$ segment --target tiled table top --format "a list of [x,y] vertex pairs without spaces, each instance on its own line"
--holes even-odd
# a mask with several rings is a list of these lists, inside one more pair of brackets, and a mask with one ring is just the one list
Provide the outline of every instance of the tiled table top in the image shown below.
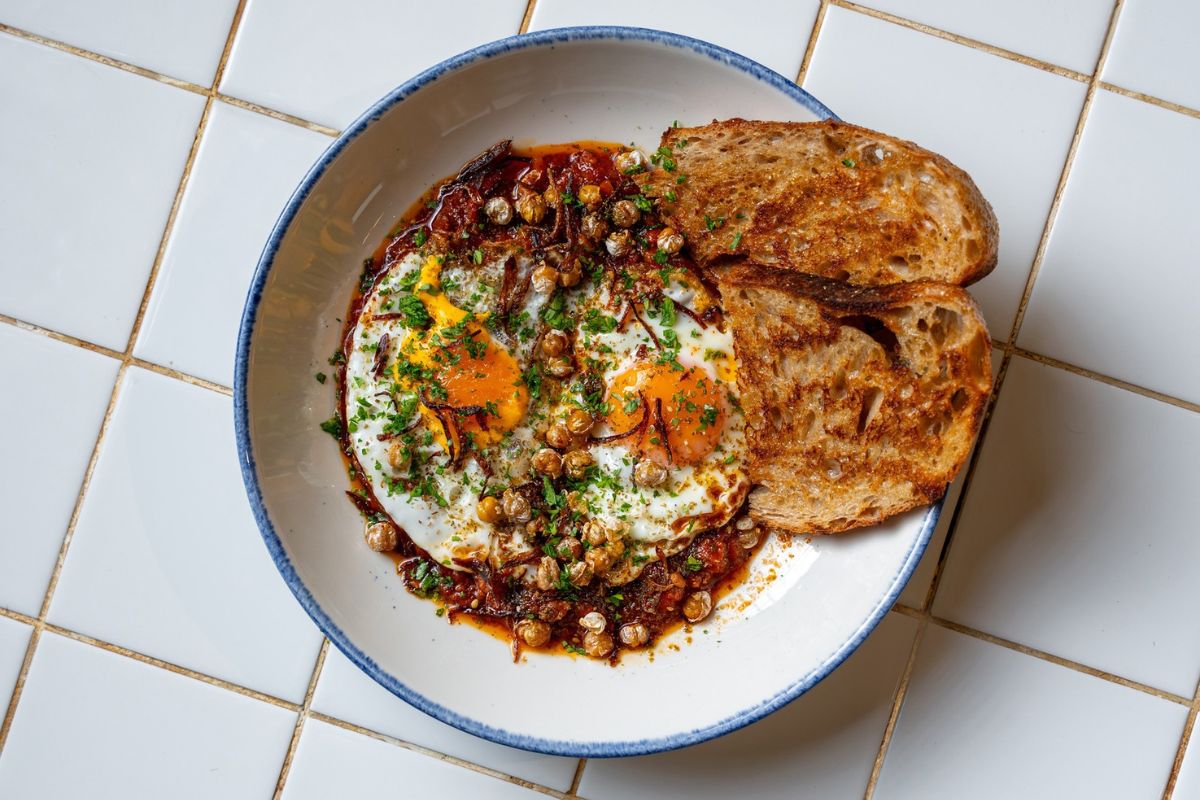
[[[1200,677],[1200,350],[1200,258],[1194,245],[1200,180],[1200,5],[1182,0],[971,1],[715,0],[608,1],[182,0],[0,0],[0,415],[0,710],[0,798],[464,796],[930,798],[1200,798],[1200,744],[1189,748]],[[936,539],[898,606],[856,655],[810,694],[753,727],[691,749],[635,759],[584,762],[505,749],[446,727],[386,694],[325,643],[278,580],[248,513],[236,466],[229,402],[233,343],[246,283],[277,211],[310,162],[365,105],[424,66],[480,42],[526,30],[597,22],[679,30],[736,49],[799,81],[846,119],[920,141],[968,169],[996,208],[1003,236],[998,270],[975,288],[996,341],[997,397],[969,467],[952,488]]]

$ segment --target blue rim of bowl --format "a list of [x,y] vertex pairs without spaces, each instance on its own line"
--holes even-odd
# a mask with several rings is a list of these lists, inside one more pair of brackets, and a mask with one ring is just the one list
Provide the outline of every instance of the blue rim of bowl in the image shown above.
[[243,480],[254,516],[269,553],[290,590],[326,637],[359,668],[395,695],[438,720],[469,733],[510,747],[556,755],[593,758],[635,756],[680,748],[707,741],[746,726],[785,706],[821,681],[855,651],[891,608],[925,551],[939,517],[941,502],[928,508],[919,533],[893,579],[889,590],[849,639],[822,664],[781,691],[742,711],[703,727],[653,739],[593,742],[555,740],[525,735],[487,725],[446,708],[415,691],[384,670],[354,644],[319,605],[294,568],[269,517],[258,480],[249,427],[247,389],[250,347],[261,296],[280,244],[311,190],[344,148],[384,114],[418,90],[442,76],[476,62],[507,53],[568,42],[606,40],[650,42],[688,50],[744,72],[781,92],[821,118],[838,119],[832,111],[789,79],[744,56],[708,42],[668,32],[642,28],[610,26],[587,26],[552,29],[509,37],[473,48],[431,67],[385,95],[345,129],[306,174],[280,214],[264,248],[250,286],[241,321],[235,358],[234,407],[236,441]]

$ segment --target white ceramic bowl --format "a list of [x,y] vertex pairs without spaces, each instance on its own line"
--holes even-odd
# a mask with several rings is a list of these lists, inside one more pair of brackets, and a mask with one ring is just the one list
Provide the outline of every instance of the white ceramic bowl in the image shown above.
[[757,720],[813,687],[853,651],[888,610],[921,556],[937,518],[937,506],[903,516],[872,530],[783,547],[772,542],[757,560],[751,578],[702,626],[667,637],[653,653],[626,656],[617,668],[589,659],[533,654],[515,665],[506,644],[468,625],[450,625],[403,588],[389,560],[362,546],[360,516],[343,495],[347,479],[336,445],[317,425],[334,411],[333,386],[312,379],[337,347],[344,313],[361,265],[396,219],[423,190],[499,139],[512,137],[517,144],[592,139],[634,142],[652,152],[664,127],[736,116],[775,120],[814,120],[833,114],[783,76],[732,52],[686,37],[633,28],[572,28],[516,37],[486,45],[435,66],[392,92],[347,129],[309,172],[283,211],[261,258],[247,301],[238,344],[235,389],[236,429],[245,483],[262,535],[286,583],[332,642],[381,685],[440,720],[496,742],[537,751],[582,756],[623,756],[670,749],[706,740]]

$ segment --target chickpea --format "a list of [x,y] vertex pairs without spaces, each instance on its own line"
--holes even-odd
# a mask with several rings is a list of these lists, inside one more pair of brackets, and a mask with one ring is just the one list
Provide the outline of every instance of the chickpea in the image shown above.
[[657,243],[658,247],[669,255],[673,255],[679,252],[685,244],[684,237],[674,229],[669,227],[664,227],[658,232]]
[[610,634],[604,633],[599,633],[588,631],[583,638],[583,648],[587,655],[594,658],[602,658],[608,655],[611,651],[613,647],[613,640]]
[[397,471],[404,471],[410,466],[412,454],[410,450],[401,441],[392,441],[389,445],[387,451],[387,459],[390,466]]
[[516,203],[516,209],[524,221],[530,224],[538,224],[545,218],[547,211],[547,204],[543,197],[535,193],[529,192],[521,194]]
[[578,560],[583,552],[583,548],[582,544],[578,538],[568,536],[559,541],[557,548],[558,557],[563,559]]
[[501,226],[509,225],[513,218],[513,210],[512,206],[508,200],[502,197],[492,197],[485,203],[484,208],[485,213],[491,223]]
[[504,514],[510,521],[523,523],[529,521],[531,517],[531,507],[527,498],[510,488],[503,492],[501,503]]
[[589,433],[593,426],[594,420],[591,414],[583,409],[575,408],[568,415],[565,422],[567,428],[571,433],[580,435]]
[[531,276],[531,285],[534,290],[541,294],[548,294],[554,290],[558,283],[559,279],[559,273],[555,268],[547,264],[543,263],[535,268]]
[[592,547],[599,547],[605,544],[607,540],[607,530],[605,525],[597,520],[589,520],[582,526],[581,533],[581,537],[586,543]]
[[562,356],[549,358],[545,363],[545,369],[547,373],[556,378],[564,378],[570,376],[574,371],[574,365],[572,359]]
[[548,601],[541,606],[538,612],[538,617],[543,621],[552,623],[557,622],[564,618],[571,605],[564,601]]
[[501,507],[501,503],[493,496],[485,496],[480,499],[477,505],[477,515],[480,520],[486,523],[493,524],[501,521],[503,514]]
[[576,261],[568,268],[560,271],[558,277],[558,283],[565,288],[569,288],[578,285],[582,279],[582,266]]
[[688,597],[683,604],[682,611],[685,618],[690,622],[697,622],[705,618],[711,613],[713,606],[711,594],[707,591],[697,591]]
[[573,490],[567,493],[566,501],[567,507],[570,511],[581,514],[588,510],[587,503],[583,496],[582,492],[577,490]]
[[614,158],[614,164],[621,173],[627,175],[633,174],[640,171],[646,167],[646,156],[639,150],[635,149],[618,153]]
[[622,199],[613,204],[611,211],[611,217],[613,224],[620,228],[629,228],[637,224],[641,217],[641,213],[634,201],[626,199]]
[[643,623],[637,622],[633,622],[621,626],[619,630],[619,636],[622,643],[628,647],[635,648],[643,646],[649,639],[649,629]]
[[592,207],[600,203],[602,198],[600,187],[594,184],[585,184],[579,187],[577,194],[577,199],[585,206]]
[[548,448],[543,448],[534,455],[532,461],[532,465],[534,470],[543,475],[554,477],[561,475],[563,467],[563,458],[554,449]]
[[591,611],[579,619],[579,625],[590,632],[601,633],[606,629],[607,621],[603,615],[596,611]]
[[366,543],[371,550],[378,552],[387,552],[395,550],[399,542],[399,537],[397,529],[392,523],[385,521],[380,521],[367,525],[365,532]]
[[607,237],[605,241],[606,250],[612,257],[620,257],[629,253],[633,245],[633,238],[629,231],[615,231]]
[[585,553],[583,562],[590,567],[594,575],[598,575],[602,576],[608,572],[611,567],[614,560],[612,555],[604,548],[593,548]]
[[567,580],[574,586],[579,587],[583,587],[589,584],[594,577],[594,568],[586,561],[577,561],[570,566],[567,571]]
[[570,445],[572,440],[572,434],[567,426],[564,422],[560,421],[554,423],[547,431],[545,435],[546,442],[551,446],[560,449],[564,449]]
[[525,529],[526,535],[532,538],[538,538],[545,532],[547,523],[544,517],[539,516],[533,518],[525,524]]
[[656,487],[662,485],[668,477],[668,470],[663,466],[650,458],[643,458],[635,465],[633,476],[635,482],[639,485],[645,487]]
[[541,353],[546,356],[556,356],[561,355],[569,349],[570,345],[570,337],[565,332],[552,329],[545,333],[541,341],[540,346]]
[[588,468],[594,464],[595,460],[591,454],[585,450],[572,450],[565,455],[562,460],[562,465],[570,477],[578,479],[584,477]]
[[560,574],[560,569],[557,561],[553,558],[549,556],[543,556],[539,562],[535,577],[535,583],[538,589],[544,591],[548,591],[554,588],[558,581]]
[[614,560],[618,558],[624,554],[626,546],[619,533],[615,534],[616,538],[613,538],[614,532],[611,528],[608,532],[610,537],[608,543],[603,547]]
[[621,559],[613,565],[605,576],[605,582],[611,586],[618,586],[627,584],[637,578],[643,570],[645,563],[637,564],[631,559]]
[[549,641],[551,630],[550,626],[544,622],[537,620],[525,619],[518,622],[515,627],[515,634],[529,647],[541,647]]
[[581,232],[584,237],[592,241],[598,241],[606,236],[608,232],[608,225],[600,215],[596,213],[588,213],[583,218],[581,224]]
[[559,190],[552,182],[544,192],[542,196],[548,206],[549,205],[555,206],[560,202],[561,196]]
[[760,539],[760,532],[750,517],[741,517],[735,524],[735,528],[738,532],[738,539],[740,546],[746,549],[751,549],[756,546]]

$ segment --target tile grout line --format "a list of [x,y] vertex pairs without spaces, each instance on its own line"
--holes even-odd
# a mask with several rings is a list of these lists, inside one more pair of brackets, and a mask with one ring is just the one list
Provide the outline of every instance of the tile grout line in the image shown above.
[[1176,789],[1180,771],[1189,746],[1190,740],[1195,730],[1195,726],[1200,708],[1200,684],[1198,684],[1196,692],[1190,705],[1189,711],[1184,723],[1182,734],[1174,757],[1168,779],[1163,791],[1162,800],[1171,800]]
[[[1115,0],[1093,72],[1088,81],[1088,87],[1064,162],[1060,177],[1029,272],[1024,290],[1006,342],[997,376],[965,474],[963,486],[953,512],[931,581],[923,602],[917,630],[906,667],[894,696],[888,720],[864,795],[864,800],[872,800],[912,676],[919,649],[931,619],[933,605],[982,453],[983,447],[1012,358],[1027,304],[1032,293],[1065,190],[1086,122],[1114,37],[1124,0]],[[940,35],[926,25],[914,28],[935,35]],[[1012,54],[997,50],[995,54],[1010,58]],[[861,8],[848,2],[846,7]]]
[[1172,396],[1113,377],[1019,347],[1015,345],[1012,349],[1012,354],[1046,366],[1062,370],[1156,401],[1200,414],[1200,404]]
[[538,0],[528,0],[522,19],[518,29],[518,34],[523,34],[528,32],[537,1]]
[[316,687],[324,665],[330,644],[328,638],[323,638],[305,694],[302,704],[298,711],[293,733],[278,776],[273,798],[277,800],[281,797],[305,723],[309,716],[312,702]]
[[[53,631],[66,631],[46,623],[48,613],[78,521],[84,501],[130,365],[133,361],[133,351],[149,300],[185,189],[199,148],[215,94],[223,73],[247,0],[239,0],[211,87],[205,91],[206,99],[180,178],[134,321],[114,381],[110,395],[60,546],[29,642],[0,727],[0,755],[4,750],[41,635],[48,628]],[[78,55],[89,52],[29,34],[25,38]],[[1,24],[0,31],[18,36],[27,33]],[[119,63],[95,54],[90,54],[97,61],[122,68]],[[128,71],[153,77],[158,73],[140,72],[131,66]],[[81,641],[90,638],[71,632],[65,632]],[[111,645],[115,653],[124,649]],[[203,681],[217,680],[203,676]]]
[[1200,111],[1162,98],[1121,87],[1106,81],[1099,81],[1099,87],[1110,92],[1153,105],[1188,116],[1200,119]]
[[810,66],[830,2],[830,0],[821,0],[812,28],[795,82],[798,86],[802,86]]
[[574,796],[578,796],[578,791],[588,760],[586,757],[581,757],[578,762],[568,790],[568,794]]

